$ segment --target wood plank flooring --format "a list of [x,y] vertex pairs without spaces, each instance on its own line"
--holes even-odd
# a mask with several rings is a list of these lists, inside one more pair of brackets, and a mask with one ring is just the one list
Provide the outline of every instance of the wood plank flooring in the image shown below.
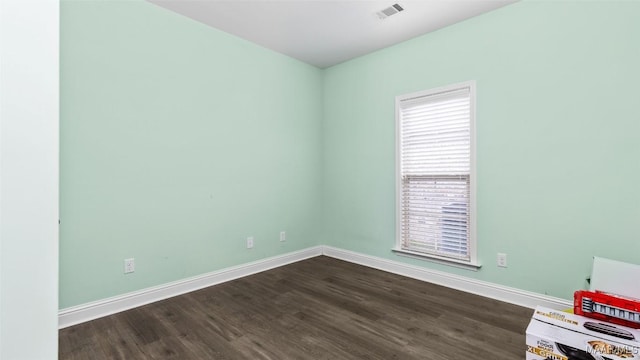
[[445,360],[480,359],[511,360],[524,358],[525,346],[524,332],[533,310],[321,256],[134,309],[64,329],[59,331],[59,359],[247,359],[422,359]]

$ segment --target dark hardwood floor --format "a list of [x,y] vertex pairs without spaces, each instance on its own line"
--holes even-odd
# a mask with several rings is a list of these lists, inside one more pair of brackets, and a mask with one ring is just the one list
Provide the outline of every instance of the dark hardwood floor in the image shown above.
[[506,360],[523,359],[525,350],[524,332],[533,310],[321,256],[289,265],[64,329],[59,332],[59,359],[369,359],[422,359],[445,360],[479,359]]

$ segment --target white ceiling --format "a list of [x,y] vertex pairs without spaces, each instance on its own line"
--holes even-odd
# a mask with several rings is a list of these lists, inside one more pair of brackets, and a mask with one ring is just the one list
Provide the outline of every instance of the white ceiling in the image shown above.
[[[220,0],[148,0],[153,3],[223,31],[321,68],[325,68],[374,51],[444,27],[515,2],[518,0],[359,0]],[[396,3],[406,9],[381,21],[375,13]]]

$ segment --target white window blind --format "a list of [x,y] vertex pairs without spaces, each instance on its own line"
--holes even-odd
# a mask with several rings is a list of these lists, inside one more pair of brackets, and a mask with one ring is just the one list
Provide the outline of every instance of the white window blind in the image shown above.
[[461,262],[472,262],[473,248],[471,212],[472,135],[473,106],[472,99],[474,93],[471,82],[461,85],[399,97],[397,103],[399,180],[398,203],[398,245],[401,250],[451,259]]

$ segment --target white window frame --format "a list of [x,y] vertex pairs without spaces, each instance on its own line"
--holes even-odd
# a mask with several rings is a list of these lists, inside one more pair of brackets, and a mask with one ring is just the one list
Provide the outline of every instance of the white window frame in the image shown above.
[[[476,194],[476,85],[474,80],[418,92],[397,96],[395,104],[396,126],[396,241],[395,246],[392,250],[397,254],[422,259],[466,269],[475,270],[480,268],[477,257],[477,235],[476,230],[477,226]],[[459,259],[423,252],[412,251],[403,248],[402,229],[402,185],[401,132],[401,103],[410,99],[430,96],[465,88],[469,88],[470,106],[470,161],[469,184],[469,250],[469,259]]]

